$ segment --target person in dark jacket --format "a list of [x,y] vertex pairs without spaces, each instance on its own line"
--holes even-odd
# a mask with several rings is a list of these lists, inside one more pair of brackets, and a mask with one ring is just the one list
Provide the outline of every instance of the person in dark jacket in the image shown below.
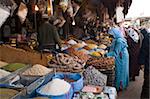
[[139,32],[137,31],[133,28],[129,28],[127,32],[128,35],[127,36],[128,47],[129,55],[129,76],[131,81],[135,81],[135,77],[138,76],[139,76],[140,66],[138,63],[138,58],[140,49],[142,42],[142,38],[144,38],[140,36],[144,36]]
[[150,38],[150,33],[146,32],[148,33],[145,32],[144,35],[145,33],[144,37],[144,41],[143,39],[142,46],[140,52],[139,59],[139,63],[140,65],[144,65],[144,79],[141,95],[141,99],[149,99],[149,76],[150,72],[149,71],[149,62],[150,64],[149,55],[149,50],[150,52],[149,48]]
[[61,46],[61,40],[58,33],[57,28],[53,25],[49,23],[49,20],[48,15],[44,15],[42,16],[43,20],[43,24],[40,26],[38,34],[39,49],[40,50],[47,49],[52,50],[56,50],[56,44],[58,44],[60,48]]

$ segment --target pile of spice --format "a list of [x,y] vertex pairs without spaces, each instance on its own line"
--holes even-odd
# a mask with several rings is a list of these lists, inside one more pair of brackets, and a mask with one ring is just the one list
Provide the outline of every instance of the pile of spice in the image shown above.
[[42,65],[38,64],[35,65],[28,69],[24,72],[23,71],[22,75],[31,76],[43,76],[53,71],[53,69],[50,69]]
[[7,75],[12,74],[10,72],[0,69],[0,79],[7,76]]
[[42,87],[41,88],[39,92],[40,93],[44,95],[52,95],[57,96],[62,95],[68,93],[71,87],[71,85],[67,82],[63,80],[57,78],[55,79],[54,79]]
[[12,89],[4,88],[0,88],[0,97],[2,97],[2,99],[10,99],[14,96],[20,92],[17,91]]
[[26,66],[25,64],[19,63],[11,63],[13,64],[9,64],[1,68],[3,69],[10,72],[13,72]]

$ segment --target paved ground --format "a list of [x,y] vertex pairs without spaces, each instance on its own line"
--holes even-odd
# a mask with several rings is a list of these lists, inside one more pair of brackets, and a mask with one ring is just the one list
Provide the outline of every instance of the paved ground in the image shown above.
[[122,92],[118,93],[118,99],[140,99],[141,89],[142,91],[143,79],[143,71],[140,71],[140,76],[136,77],[136,81],[132,81],[130,82],[128,87],[127,90],[126,90]]

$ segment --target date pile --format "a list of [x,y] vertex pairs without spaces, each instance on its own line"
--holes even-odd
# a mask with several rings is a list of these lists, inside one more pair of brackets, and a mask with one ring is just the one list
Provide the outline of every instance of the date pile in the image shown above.
[[52,67],[52,66],[58,70],[56,71],[69,72],[77,72],[81,71],[84,67],[84,65],[85,63],[76,56],[72,57],[67,54],[62,53],[58,53],[51,61],[50,63],[49,61],[49,66]]
[[88,66],[92,66],[96,68],[97,69],[112,69],[114,67],[115,63],[115,61],[113,57],[104,57],[102,58],[92,58],[88,60],[87,64]]

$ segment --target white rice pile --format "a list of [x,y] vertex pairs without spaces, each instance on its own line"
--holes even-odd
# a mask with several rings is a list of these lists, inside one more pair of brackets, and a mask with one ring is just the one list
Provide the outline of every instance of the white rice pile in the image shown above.
[[0,79],[7,76],[7,75],[12,74],[10,72],[0,69]]
[[39,92],[40,93],[44,95],[51,95],[56,96],[65,94],[69,92],[71,85],[67,82],[63,80],[57,78],[55,79],[54,79],[50,82],[42,87]]
[[24,72],[23,71],[22,75],[33,76],[43,76],[53,71],[53,69],[45,68],[47,67],[37,64],[28,69]]

